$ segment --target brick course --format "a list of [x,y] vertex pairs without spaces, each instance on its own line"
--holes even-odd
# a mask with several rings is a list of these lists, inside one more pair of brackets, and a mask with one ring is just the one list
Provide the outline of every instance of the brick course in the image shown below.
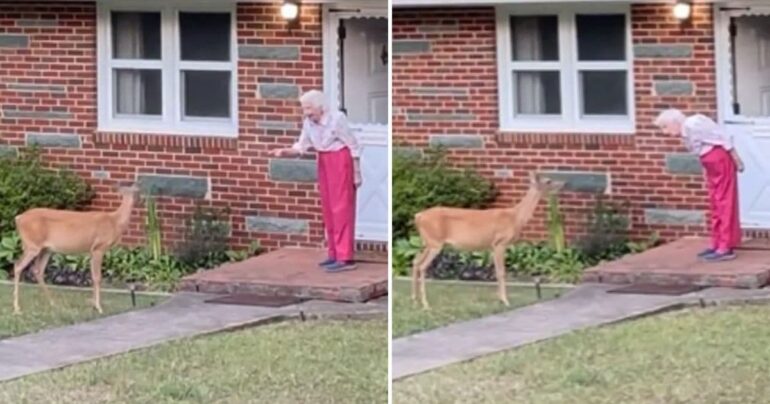
[[[302,91],[322,87],[322,33],[320,5],[306,5],[302,7],[299,25],[289,30],[280,18],[279,4],[239,4],[237,8],[237,26],[239,53],[243,54],[238,63],[239,109],[240,132],[237,139],[145,134],[97,133],[97,107],[96,6],[94,2],[68,3],[25,3],[0,1],[0,46],[0,149],[23,146],[28,133],[75,135],[79,137],[78,147],[53,147],[44,149],[44,158],[52,165],[71,167],[98,191],[93,207],[97,209],[115,209],[119,202],[112,188],[116,182],[132,181],[140,174],[207,178],[210,184],[209,198],[201,201],[204,205],[231,209],[232,245],[241,247],[258,238],[266,248],[288,246],[319,247],[323,238],[319,204],[314,183],[272,181],[269,177],[269,150],[281,145],[290,145],[299,133],[301,111],[295,97],[261,97],[259,88],[275,88]],[[167,243],[179,241],[186,218],[194,211],[195,199],[182,197],[159,197],[158,208]],[[245,217],[257,215],[305,221],[310,227],[303,233],[270,234],[247,231]],[[124,242],[134,244],[142,241],[144,208],[139,205]]]
[[[485,176],[494,180],[501,193],[496,205],[511,205],[525,193],[529,172],[572,171],[606,175],[609,179],[609,198],[618,202],[629,201],[633,235],[644,237],[656,230],[666,239],[705,231],[703,225],[645,224],[645,212],[651,209],[702,211],[708,207],[703,182],[699,173],[671,173],[666,170],[666,155],[684,151],[679,139],[665,137],[650,123],[662,108],[677,107],[689,113],[700,112],[716,118],[716,92],[712,13],[708,5],[695,5],[691,25],[683,27],[671,16],[670,5],[633,5],[631,14],[632,34],[635,53],[634,67],[636,132],[632,135],[616,134],[553,134],[500,132],[498,122],[495,11],[490,7],[465,8],[395,9],[393,13],[393,132],[394,144],[399,147],[427,147],[433,135],[472,135],[482,138],[483,148],[450,148],[450,156],[456,164],[474,166]],[[567,219],[567,232],[574,237],[584,230],[585,213],[593,207],[593,196],[584,193],[566,192],[561,197],[561,208]],[[536,239],[546,236],[543,203],[525,237]],[[665,87],[673,90],[661,95],[655,90],[660,82],[692,83],[692,94],[674,86]]]

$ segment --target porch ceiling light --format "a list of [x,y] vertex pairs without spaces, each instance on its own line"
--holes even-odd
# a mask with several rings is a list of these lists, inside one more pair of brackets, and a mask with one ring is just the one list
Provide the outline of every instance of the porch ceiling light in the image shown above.
[[677,0],[673,8],[673,13],[676,18],[681,21],[685,21],[690,19],[692,10],[692,5],[691,1],[687,0]]
[[296,19],[298,15],[298,5],[296,1],[289,0],[285,0],[281,7],[281,14],[282,18],[288,21],[292,21]]

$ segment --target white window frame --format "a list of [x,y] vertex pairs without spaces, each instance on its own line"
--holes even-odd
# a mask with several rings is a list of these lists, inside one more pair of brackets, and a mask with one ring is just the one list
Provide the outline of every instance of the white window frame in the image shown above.
[[[150,1],[106,1],[98,3],[97,36],[98,130],[105,132],[233,137],[238,136],[238,87],[237,16],[235,3],[224,1]],[[179,17],[180,12],[198,12],[229,13],[231,18],[230,52],[231,60],[224,62],[181,61],[181,45]],[[161,59],[157,61],[112,59],[112,38],[111,15],[112,11],[161,12]],[[113,68],[160,68],[162,80],[162,116],[119,116],[114,113],[114,89]],[[183,70],[216,71],[229,71],[231,75],[230,88],[230,118],[183,118],[182,75]]]
[[[635,130],[635,105],[633,55],[630,4],[521,4],[498,6],[496,10],[499,120],[500,130],[510,132],[557,133],[592,133],[633,134]],[[577,29],[576,14],[600,15],[605,14],[624,14],[626,21],[626,61],[590,62],[578,62],[577,57]],[[511,55],[510,16],[555,16],[559,18],[558,27],[559,61],[514,62]],[[579,72],[592,71],[625,70],[627,74],[626,90],[628,114],[624,116],[580,116],[580,87]],[[545,116],[547,115],[515,116],[514,111],[515,105],[512,72],[521,71],[558,70],[560,74],[561,108],[561,115]]]

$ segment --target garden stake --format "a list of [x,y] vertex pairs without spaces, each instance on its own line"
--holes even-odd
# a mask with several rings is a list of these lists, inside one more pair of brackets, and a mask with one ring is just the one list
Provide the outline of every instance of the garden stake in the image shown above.
[[136,285],[132,284],[130,286],[130,292],[132,304],[132,307],[136,307],[136,301],[135,290],[135,286]]

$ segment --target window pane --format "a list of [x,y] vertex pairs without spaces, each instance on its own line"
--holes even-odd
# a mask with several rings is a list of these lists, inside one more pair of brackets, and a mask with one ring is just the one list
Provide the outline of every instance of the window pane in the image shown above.
[[229,13],[180,13],[181,56],[184,61],[230,61],[230,48],[231,18]]
[[555,61],[559,60],[558,38],[558,16],[511,16],[510,21],[511,33],[512,53],[514,61]]
[[559,72],[551,71],[545,72],[514,72],[515,93],[516,105],[516,114],[534,115],[553,114],[561,114],[560,79]]
[[115,110],[118,114],[141,115],[162,115],[162,101],[161,70],[116,69],[114,77],[115,83]]
[[627,115],[627,83],[625,71],[587,71],[581,72],[582,94],[582,115]]
[[576,18],[577,24],[578,56],[580,61],[622,61],[626,59],[626,38],[625,15],[578,15]]
[[161,22],[160,13],[156,12],[112,12],[112,36],[113,58],[124,59],[156,60],[161,58]]
[[184,106],[183,115],[186,117],[203,117],[226,118],[230,117],[230,79],[231,73],[226,71],[185,71],[182,73],[183,89],[183,100]]

